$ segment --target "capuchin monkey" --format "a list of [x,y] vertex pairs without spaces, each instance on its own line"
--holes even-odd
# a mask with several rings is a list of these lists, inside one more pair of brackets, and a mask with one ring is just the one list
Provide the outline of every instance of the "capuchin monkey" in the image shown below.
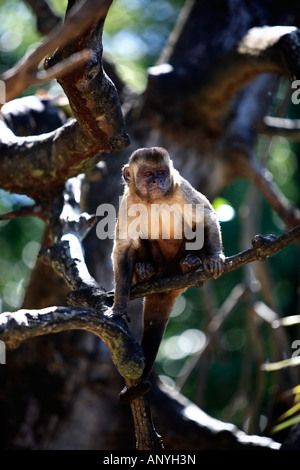
[[[167,151],[159,147],[137,149],[130,157],[128,163],[123,168],[125,188],[120,207],[117,223],[112,257],[113,261],[115,290],[114,302],[111,313],[113,317],[127,316],[130,289],[133,282],[141,282],[186,273],[201,266],[216,278],[222,274],[225,257],[222,250],[221,230],[215,212],[207,198],[195,189],[175,169]],[[185,289],[180,289],[169,292],[153,294],[144,297],[143,320],[144,328],[141,344],[145,359],[145,367],[139,384],[128,389],[124,388],[120,395],[120,401],[127,403],[147,392],[151,385],[147,380],[156,357],[165,329],[176,299]]]

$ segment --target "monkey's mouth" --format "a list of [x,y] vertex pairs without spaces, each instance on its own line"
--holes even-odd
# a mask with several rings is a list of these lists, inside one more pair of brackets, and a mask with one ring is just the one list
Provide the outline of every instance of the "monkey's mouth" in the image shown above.
[[165,194],[165,188],[161,186],[160,187],[157,186],[150,188],[148,192],[150,193],[149,194],[152,198],[156,198],[161,196]]

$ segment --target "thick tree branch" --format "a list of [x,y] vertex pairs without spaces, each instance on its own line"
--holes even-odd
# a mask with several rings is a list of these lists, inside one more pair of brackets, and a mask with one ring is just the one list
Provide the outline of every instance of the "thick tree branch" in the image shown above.
[[[284,195],[274,180],[271,172],[263,166],[265,163],[265,155],[257,156],[255,146],[257,138],[257,132],[263,128],[262,123],[266,118],[265,115],[271,105],[270,98],[270,94],[276,94],[279,82],[279,78],[274,78],[273,74],[263,74],[239,93],[231,108],[230,113],[226,121],[226,129],[222,137],[224,172],[229,178],[234,179],[238,177],[245,178],[253,182],[263,195],[271,206],[282,219],[285,223],[287,228],[292,228],[300,223],[300,212]],[[277,120],[280,118],[270,118]]]
[[199,93],[199,97],[201,104],[201,111],[209,120],[209,124],[215,127],[216,123],[221,124],[220,118],[224,118],[224,113],[228,110],[229,104],[235,94],[255,77],[266,72],[275,72],[287,76],[293,80],[300,74],[300,58],[297,52],[300,40],[300,31],[293,27],[285,26],[264,26],[250,29],[247,34],[233,50],[229,52],[213,67],[209,78],[209,82],[204,84]]
[[137,448],[139,450],[162,450],[164,447],[159,435],[156,432],[152,420],[150,409],[146,399],[143,397],[139,397],[131,402],[131,408],[133,416],[135,428]]
[[[206,64],[203,59],[203,53],[200,47],[187,53],[184,64],[178,64],[180,57],[170,55],[168,63],[158,65],[150,69],[148,85],[146,93],[147,99],[153,98],[150,117],[153,118],[153,112],[158,113],[163,106],[171,113],[180,115],[181,122],[188,128],[196,121],[207,131],[219,133],[223,131],[223,122],[226,117],[231,102],[236,93],[257,76],[266,72],[274,72],[285,75],[294,80],[299,75],[300,67],[299,47],[300,33],[295,27],[273,27],[265,26],[252,28],[239,42],[226,50],[220,49],[222,55],[216,60]],[[177,38],[184,43],[188,39],[184,36],[195,34],[191,28],[191,34],[183,29],[182,37]],[[196,2],[194,8],[197,9],[202,7]],[[166,129],[169,123],[165,118]],[[170,102],[170,96],[172,96],[172,106]],[[157,120],[162,125],[158,115]],[[193,15],[193,8],[189,13]],[[173,97],[179,96],[179,100]],[[181,90],[185,90],[184,95]]]
[[141,375],[144,365],[143,356],[140,345],[132,338],[126,326],[125,322],[117,322],[100,313],[88,308],[78,307],[51,307],[40,310],[20,310],[14,314],[8,313],[2,313],[0,316],[0,336],[8,348],[15,348],[19,346],[21,342],[32,337],[59,332],[72,329],[77,329],[89,331],[96,335],[107,345],[110,350],[112,358],[118,370],[122,376],[131,380],[138,379]]
[[[153,386],[150,392],[151,398],[151,407],[157,410],[158,415],[156,419],[158,427],[164,436],[164,440],[166,448],[180,449],[217,450],[221,449],[240,450],[264,450],[268,449],[277,450],[281,447],[281,444],[274,441],[271,438],[246,434],[231,423],[223,422],[211,417],[187,398],[176,391],[167,389],[162,384],[158,384]],[[176,429],[176,435],[173,433]]]
[[57,130],[37,137],[17,137],[7,130],[5,124],[0,120],[2,142],[0,142],[0,186],[8,191],[27,195],[37,200],[45,199],[51,192],[56,192],[57,188],[69,178],[82,172],[95,164],[95,155],[99,151],[110,151],[107,147],[107,142],[95,141],[90,139],[80,128],[75,120],[70,121]]
[[[58,48],[52,61],[53,66],[46,72],[51,75],[57,68],[61,71],[62,65],[57,60],[59,55],[62,62],[69,64],[68,69],[64,71],[64,86],[77,121],[70,121],[55,131],[41,136],[22,138],[16,137],[0,119],[1,132],[0,153],[0,186],[9,191],[26,194],[36,200],[47,199],[68,179],[93,167],[100,158],[99,154],[112,152],[128,145],[129,139],[126,133],[117,92],[114,86],[102,69],[102,34],[103,20],[96,21],[98,17],[103,18],[111,2],[100,0],[96,2],[87,1],[71,9],[62,28],[51,33],[49,39],[33,52],[28,60],[7,73],[6,78],[8,98],[13,97],[18,86],[18,93],[24,86],[24,78],[28,70],[36,72],[34,68],[49,49],[61,44],[67,44],[74,35],[74,28],[77,34],[81,31],[80,41],[73,40],[71,48]],[[78,53],[82,60],[83,51],[88,51],[88,57],[92,57],[84,66],[78,67],[70,73],[70,63]],[[92,21],[90,28],[86,29]]]

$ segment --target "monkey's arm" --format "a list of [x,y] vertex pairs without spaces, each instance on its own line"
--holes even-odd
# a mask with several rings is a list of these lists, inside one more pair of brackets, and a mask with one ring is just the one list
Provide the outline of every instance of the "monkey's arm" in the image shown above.
[[133,251],[130,244],[125,244],[117,240],[114,247],[113,254],[114,278],[115,289],[114,302],[112,309],[113,316],[121,316],[125,315],[128,320],[127,314],[129,299],[129,294],[132,282],[134,259]]

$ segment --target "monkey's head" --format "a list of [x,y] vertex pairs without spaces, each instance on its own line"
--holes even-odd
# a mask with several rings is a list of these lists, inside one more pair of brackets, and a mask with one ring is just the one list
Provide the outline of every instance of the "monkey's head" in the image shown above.
[[173,165],[168,153],[165,149],[158,147],[153,147],[151,148],[142,148],[135,151],[131,156],[128,163],[123,168],[123,177],[130,190],[135,192],[141,199],[152,201],[171,194],[173,190]]

